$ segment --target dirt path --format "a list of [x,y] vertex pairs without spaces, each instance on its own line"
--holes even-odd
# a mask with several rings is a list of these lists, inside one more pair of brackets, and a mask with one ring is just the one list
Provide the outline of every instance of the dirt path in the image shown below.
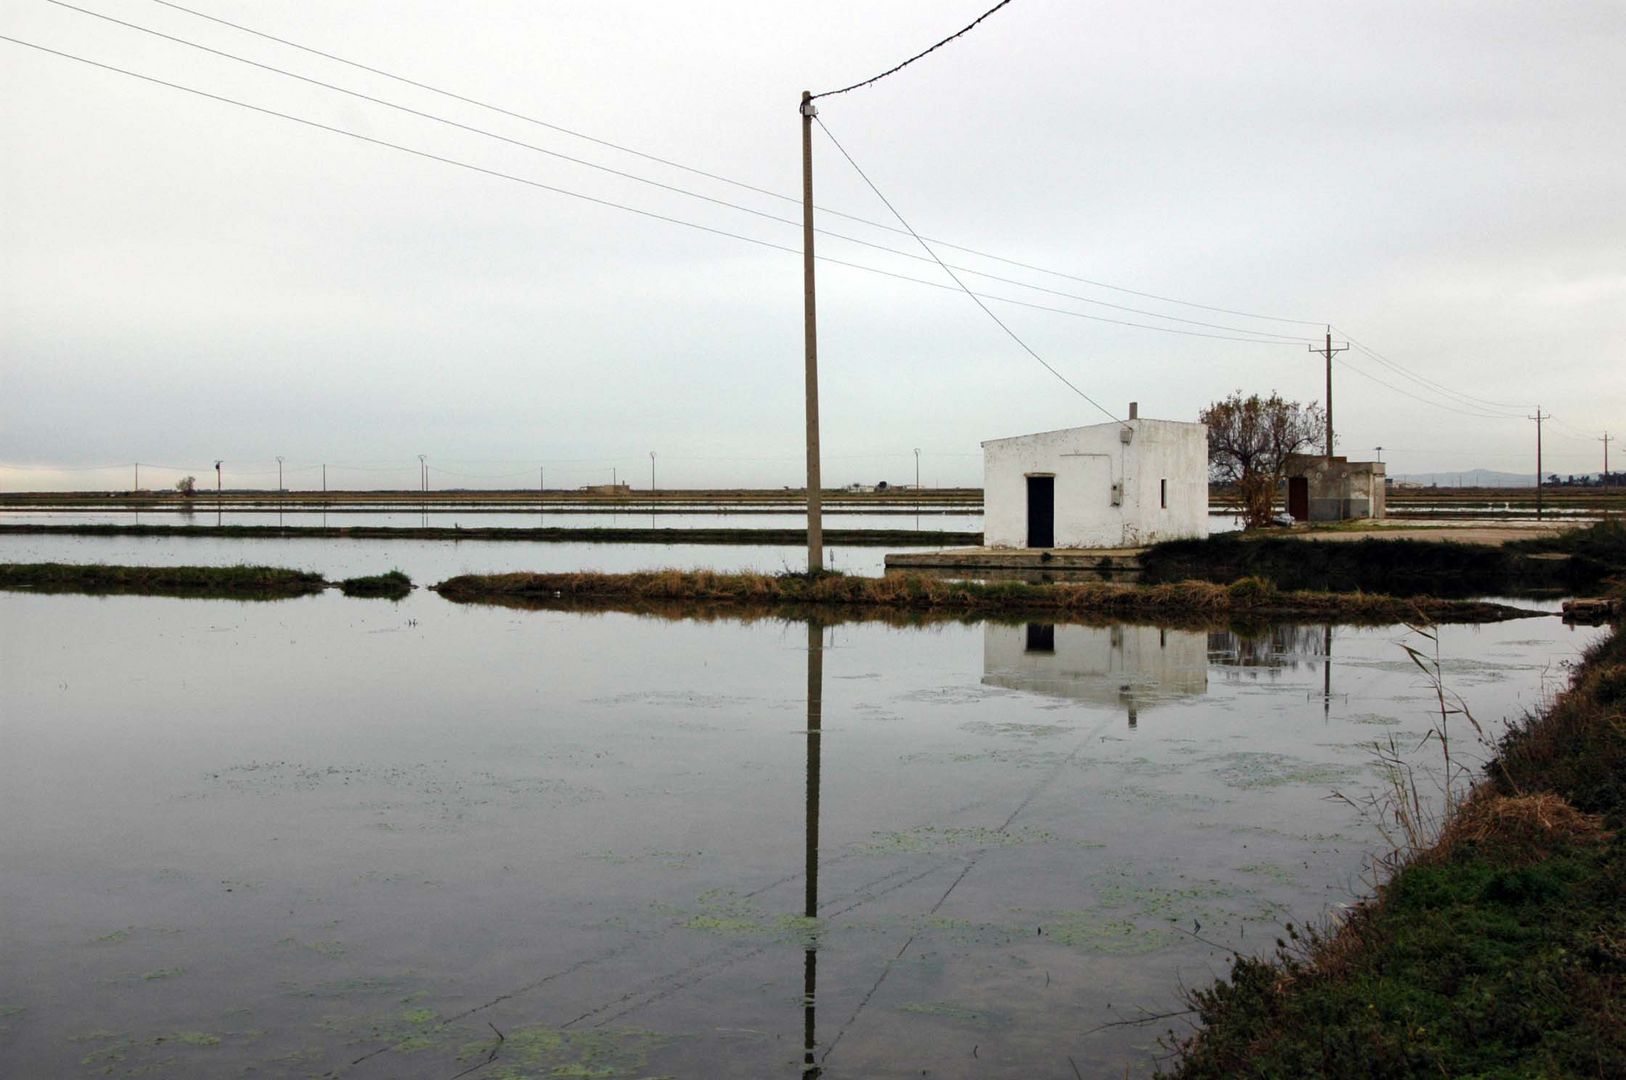
[[1350,542],[1369,538],[1392,539],[1407,539],[1438,542],[1449,541],[1499,546],[1512,540],[1535,539],[1557,535],[1565,526],[1545,523],[1519,522],[1515,523],[1430,526],[1403,524],[1385,524],[1357,530],[1351,529],[1293,531],[1291,535],[1297,538],[1314,541]]

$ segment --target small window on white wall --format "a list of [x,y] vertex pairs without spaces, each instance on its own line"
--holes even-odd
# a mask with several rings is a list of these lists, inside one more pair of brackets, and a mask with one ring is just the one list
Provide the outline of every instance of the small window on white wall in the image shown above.
[[1167,507],[1167,479],[1160,479],[1160,507],[1166,509]]

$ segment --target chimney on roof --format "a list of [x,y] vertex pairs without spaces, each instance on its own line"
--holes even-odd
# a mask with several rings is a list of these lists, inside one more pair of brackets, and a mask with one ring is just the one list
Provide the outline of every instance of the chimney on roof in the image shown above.
[[1128,419],[1133,420],[1138,419],[1138,402],[1130,402],[1129,405]]

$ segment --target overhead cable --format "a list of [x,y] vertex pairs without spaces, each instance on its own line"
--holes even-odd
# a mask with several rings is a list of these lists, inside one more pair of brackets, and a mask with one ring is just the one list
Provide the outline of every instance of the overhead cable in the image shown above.
[[1528,406],[1516,403],[1496,401],[1480,397],[1456,390],[1439,382],[1417,374],[1366,345],[1354,339],[1346,330],[1339,328],[1339,332],[1359,351],[1386,367],[1427,388],[1457,399],[1473,407],[1522,410]]
[[[266,40],[387,79],[675,169],[795,205],[802,203],[799,196],[789,195],[643,151],[507,108],[425,83],[187,7],[168,0],[150,0],[156,4]],[[1132,289],[1006,257],[932,237],[924,237],[929,243],[993,261],[1105,290],[1170,304],[1245,318],[1302,325],[1322,326],[1326,320],[1290,318],[1189,301],[1156,293]],[[819,205],[818,212],[902,235],[908,232],[896,226]],[[819,230],[826,234],[861,243],[850,237]],[[1102,301],[1085,300],[1092,303],[1114,306]]]
[[[600,206],[795,255],[802,254],[798,248],[610,200],[367,135],[119,67],[2,34],[1,40],[121,75],[364,142],[504,180],[589,202]],[[970,293],[976,297],[1099,322],[1178,335],[1270,345],[1289,344],[1278,336],[1261,337],[1201,332],[1154,325],[1096,315],[984,293]],[[931,287],[953,289],[949,285],[838,258],[819,256],[820,261]]]
[[985,20],[1011,2],[1011,0],[1001,0],[995,6],[982,14],[965,27],[932,45],[928,48],[878,75],[843,88],[810,95],[811,100],[841,94],[871,85],[897,72],[969,32]]
[[[59,0],[45,0],[54,5],[227,59],[447,126],[673,193],[799,229],[801,222],[583,159],[354,90],[276,67]],[[1274,333],[1180,317],[1104,301],[956,265],[957,271],[1085,303],[1168,321],[1260,337],[1279,337],[1285,340],[1310,342],[1310,338]],[[933,261],[926,256],[820,228],[818,234],[918,261]]]
[[846,151],[830,131],[824,121],[815,115],[815,119],[838,150],[886,207],[916,239],[960,289],[966,293],[1004,332],[1035,360],[1065,385],[1113,421],[1119,418],[1070,381],[1029,346],[982,301],[935,253],[919,236]]
[[1336,361],[1346,369],[1404,396],[1430,406],[1462,415],[1488,419],[1518,419],[1514,416],[1483,411],[1472,411],[1425,398],[1374,375],[1354,365],[1346,357],[1339,357]]

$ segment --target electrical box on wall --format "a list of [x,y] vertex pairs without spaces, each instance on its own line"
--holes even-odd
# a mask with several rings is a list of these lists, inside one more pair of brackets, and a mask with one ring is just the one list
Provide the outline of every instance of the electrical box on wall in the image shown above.
[[1123,499],[1123,484],[1121,481],[1112,483],[1111,488],[1111,505],[1116,506],[1122,505]]

